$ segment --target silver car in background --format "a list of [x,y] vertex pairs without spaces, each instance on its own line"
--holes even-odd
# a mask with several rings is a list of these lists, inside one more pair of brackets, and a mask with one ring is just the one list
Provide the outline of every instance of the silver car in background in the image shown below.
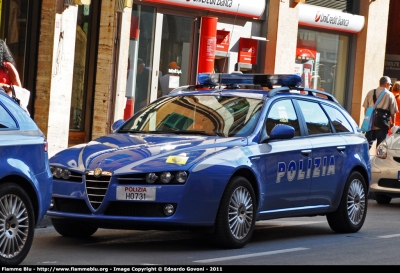
[[400,126],[394,126],[391,130],[392,134],[377,147],[375,155],[371,157],[372,175],[371,185],[370,187],[371,197],[375,199],[378,204],[389,204],[393,198],[400,198]]

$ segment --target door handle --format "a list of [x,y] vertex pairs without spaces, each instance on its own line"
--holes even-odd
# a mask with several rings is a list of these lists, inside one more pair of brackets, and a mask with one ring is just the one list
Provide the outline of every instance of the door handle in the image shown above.
[[309,157],[312,151],[313,150],[302,150],[301,153],[304,157],[305,156]]

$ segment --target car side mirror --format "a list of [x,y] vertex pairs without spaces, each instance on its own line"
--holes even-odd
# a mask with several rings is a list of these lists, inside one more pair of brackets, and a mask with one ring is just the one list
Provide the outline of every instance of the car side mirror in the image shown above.
[[112,125],[112,130],[114,131],[120,128],[125,121],[122,119],[115,121]]
[[283,124],[277,124],[271,131],[270,136],[270,140],[275,139],[290,139],[294,137],[295,133],[295,129],[291,126]]

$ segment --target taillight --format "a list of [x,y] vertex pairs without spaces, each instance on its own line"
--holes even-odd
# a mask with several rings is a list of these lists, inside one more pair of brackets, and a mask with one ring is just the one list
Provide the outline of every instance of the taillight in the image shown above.
[[45,139],[44,144],[44,151],[47,152],[48,152],[48,143]]

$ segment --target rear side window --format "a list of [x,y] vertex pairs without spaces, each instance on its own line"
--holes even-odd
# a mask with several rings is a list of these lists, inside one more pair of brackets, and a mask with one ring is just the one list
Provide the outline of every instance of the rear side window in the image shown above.
[[305,101],[299,100],[298,102],[300,106],[302,112],[305,119],[309,135],[323,134],[327,134],[332,133],[332,129],[328,118],[323,110],[319,104],[315,102]]
[[300,129],[298,119],[296,114],[291,100],[281,100],[276,102],[272,105],[268,114],[266,125],[267,130],[267,134],[270,135],[272,129],[278,124],[284,124],[292,126],[295,130],[295,136],[300,136]]
[[5,129],[3,128],[12,129],[18,129],[17,125],[15,121],[12,117],[6,110],[2,104],[0,102],[0,129]]
[[323,105],[323,107],[331,120],[336,132],[340,133],[343,132],[352,132],[353,130],[350,124],[342,113],[337,109],[333,107],[325,105]]

